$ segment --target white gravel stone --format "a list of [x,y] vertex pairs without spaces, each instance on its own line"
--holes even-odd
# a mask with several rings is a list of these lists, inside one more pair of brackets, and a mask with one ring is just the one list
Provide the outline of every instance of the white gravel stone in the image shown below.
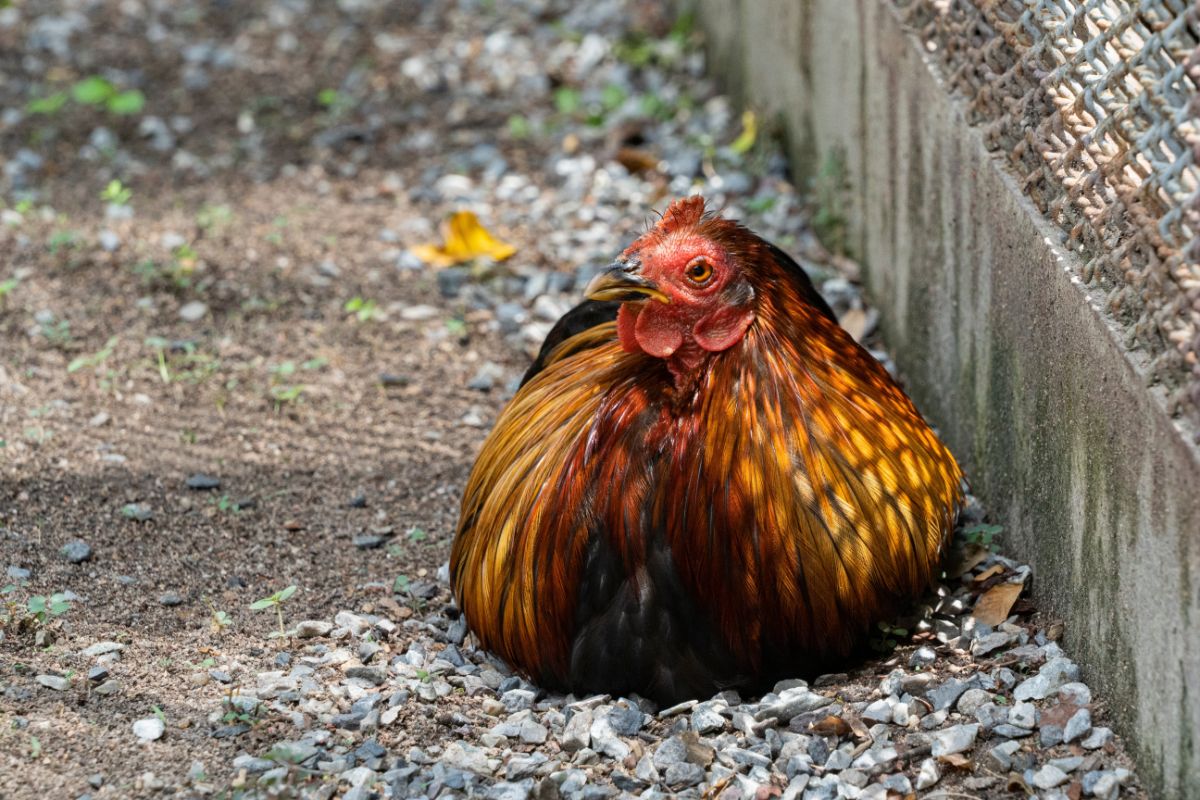
[[151,717],[138,720],[132,724],[133,733],[143,742],[148,742],[157,740],[163,736],[165,727],[161,719],[157,717]]

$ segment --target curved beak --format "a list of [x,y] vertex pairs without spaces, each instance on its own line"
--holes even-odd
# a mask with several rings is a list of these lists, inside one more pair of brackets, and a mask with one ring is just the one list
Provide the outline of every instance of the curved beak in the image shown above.
[[585,295],[589,300],[629,302],[651,298],[665,304],[670,302],[669,297],[652,281],[639,274],[640,264],[634,260],[630,262],[616,262],[592,279],[584,290]]

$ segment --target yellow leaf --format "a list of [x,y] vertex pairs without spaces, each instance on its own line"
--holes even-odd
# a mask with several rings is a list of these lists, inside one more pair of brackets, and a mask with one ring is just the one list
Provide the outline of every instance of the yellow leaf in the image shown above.
[[757,123],[756,116],[753,111],[745,111],[742,116],[742,122],[743,130],[735,140],[730,144],[730,149],[739,155],[747,152],[754,146],[757,135]]
[[475,214],[469,211],[459,211],[452,215],[443,227],[444,244],[421,244],[412,248],[413,254],[425,263],[440,267],[450,266],[466,262],[482,256],[487,256],[497,261],[507,259],[517,251],[515,247],[494,237],[479,221]]

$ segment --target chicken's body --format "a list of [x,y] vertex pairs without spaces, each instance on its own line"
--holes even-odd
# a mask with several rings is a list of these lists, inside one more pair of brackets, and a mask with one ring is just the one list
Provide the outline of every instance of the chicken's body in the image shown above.
[[[962,498],[961,474],[953,458],[879,363],[841,329],[802,271],[781,252],[734,224],[702,216],[703,203],[695,199],[674,204],[657,228],[629,248],[623,270],[593,294],[626,302],[588,302],[564,318],[487,440],[471,475],[451,559],[454,593],[480,643],[543,684],[580,692],[635,693],[668,702],[786,674],[804,674],[848,653],[872,623],[890,615],[927,585]],[[654,259],[671,263],[684,257],[707,268],[709,283],[684,290],[645,278]]]

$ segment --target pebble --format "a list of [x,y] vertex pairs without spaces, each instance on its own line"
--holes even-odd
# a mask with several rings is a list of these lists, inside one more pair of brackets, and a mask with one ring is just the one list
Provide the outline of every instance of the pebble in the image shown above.
[[191,475],[186,479],[185,484],[188,489],[199,491],[212,491],[221,488],[221,482],[219,478],[203,473],[196,473]]
[[933,736],[931,754],[936,757],[963,752],[973,747],[980,728],[979,724],[966,724],[954,726],[939,732]]
[[191,301],[182,306],[178,311],[178,315],[180,319],[186,322],[196,322],[204,318],[208,313],[208,307],[205,303],[198,301]]
[[69,679],[59,676],[46,674],[36,676],[36,682],[45,687],[57,691],[64,691],[70,688],[71,684]]
[[316,620],[306,620],[300,622],[295,626],[294,633],[295,637],[301,639],[322,638],[327,636],[333,631],[334,627],[333,623]]
[[73,539],[65,544],[61,550],[63,556],[71,563],[81,563],[91,559],[93,552],[91,547],[81,539]]
[[133,723],[132,728],[133,732],[141,742],[149,742],[157,740],[163,736],[165,729],[164,723],[157,717],[142,718]]

